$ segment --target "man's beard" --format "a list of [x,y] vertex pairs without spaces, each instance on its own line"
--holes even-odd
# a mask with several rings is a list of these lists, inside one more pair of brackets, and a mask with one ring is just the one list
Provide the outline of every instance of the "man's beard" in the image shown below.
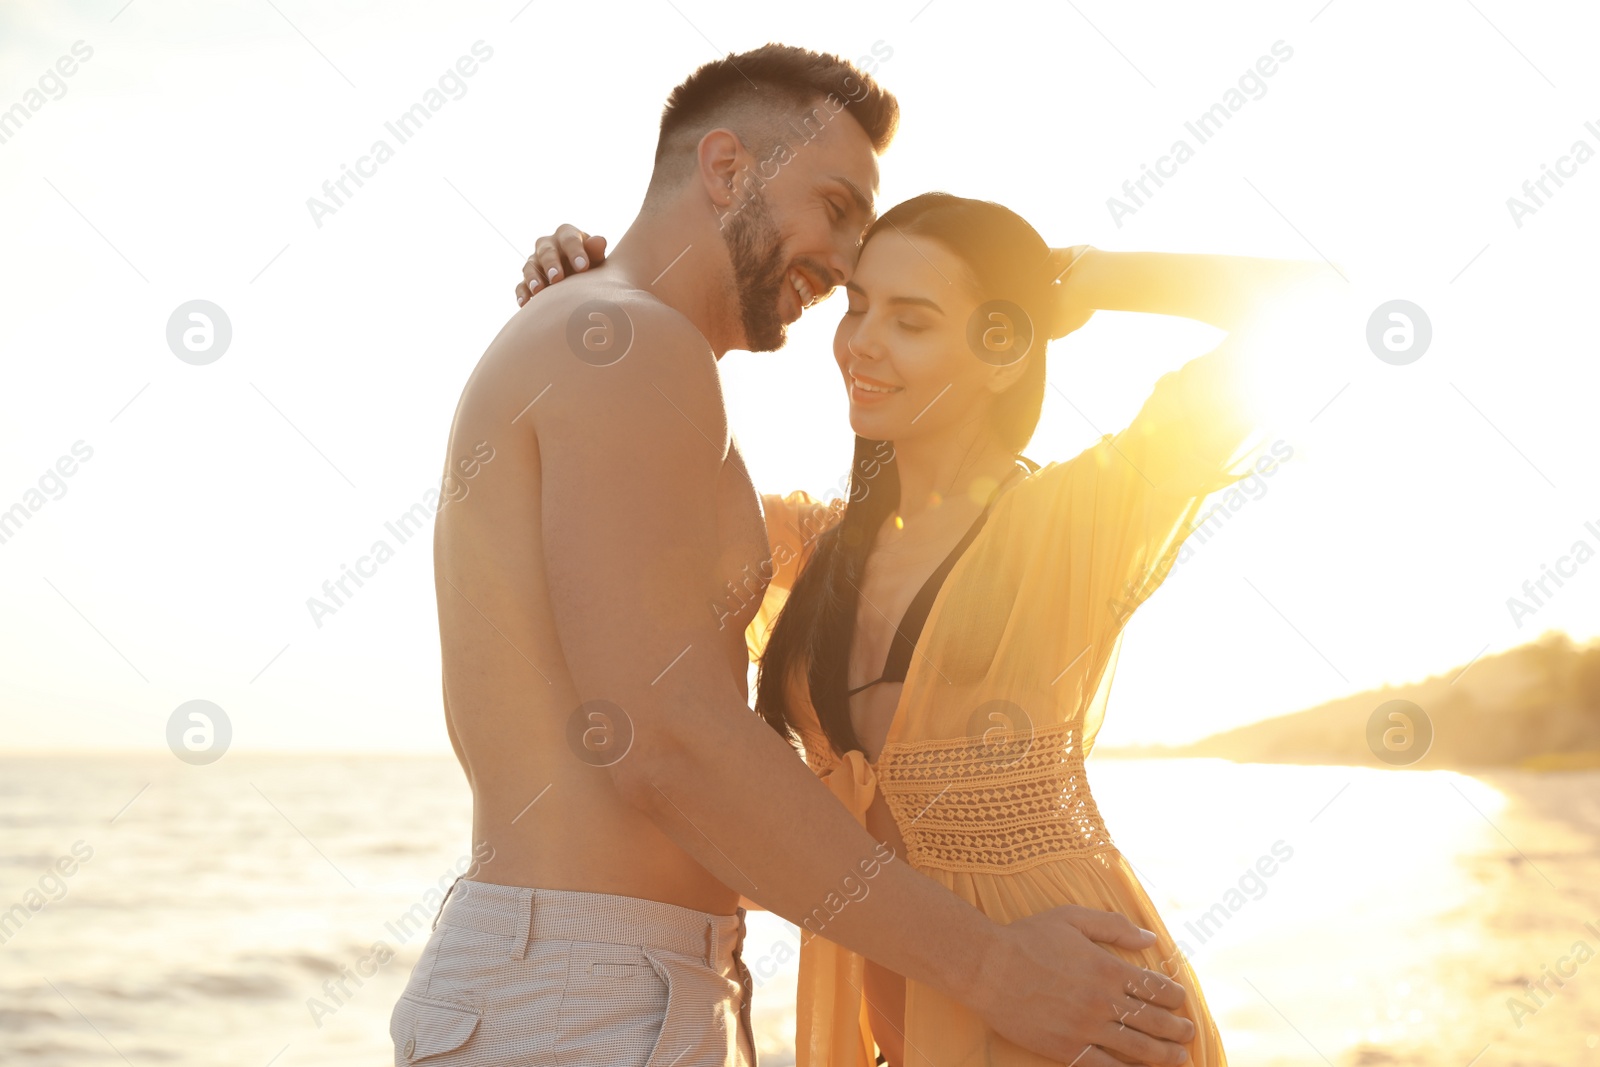
[[776,351],[785,344],[787,326],[779,313],[779,300],[784,286],[788,285],[786,259],[777,227],[772,220],[763,193],[752,190],[752,195],[729,218],[723,234],[730,254],[733,281],[738,298],[747,351],[758,352]]

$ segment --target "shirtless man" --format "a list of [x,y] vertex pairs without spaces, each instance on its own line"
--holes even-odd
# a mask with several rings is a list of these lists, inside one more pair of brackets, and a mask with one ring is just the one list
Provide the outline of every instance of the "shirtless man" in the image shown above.
[[1163,976],[1128,965],[1095,941],[1142,948],[1150,939],[1121,916],[1069,906],[1000,926],[880,848],[782,741],[747,706],[745,629],[760,597],[729,619],[726,586],[771,570],[760,503],[728,431],[716,362],[727,350],[775,351],[806,305],[850,277],[878,183],[876,156],[892,138],[899,107],[872,79],[835,57],[774,45],[705,65],[669,97],[645,205],[607,260],[520,308],[489,347],[464,389],[450,433],[446,476],[473,480],[437,517],[435,558],[448,732],[473,789],[475,853],[490,857],[455,887],[390,1022],[397,1064],[753,1065],[749,973],[740,959],[745,897],[798,924],[849,883],[871,885],[828,922],[828,938],[969,1005],[1001,1034],[1052,1059],[1096,1067],[1118,1063],[1179,1064],[1193,1025],[1174,1014],[1183,991]]

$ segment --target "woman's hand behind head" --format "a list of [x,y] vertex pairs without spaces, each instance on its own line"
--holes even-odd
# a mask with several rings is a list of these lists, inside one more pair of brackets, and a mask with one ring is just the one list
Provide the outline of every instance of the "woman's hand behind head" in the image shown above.
[[1051,288],[1054,295],[1051,322],[1043,324],[1046,335],[1052,340],[1064,337],[1085,325],[1096,310],[1082,299],[1080,289],[1071,283],[1073,269],[1084,255],[1095,252],[1092,246],[1086,244],[1052,250],[1047,260],[1054,282]]

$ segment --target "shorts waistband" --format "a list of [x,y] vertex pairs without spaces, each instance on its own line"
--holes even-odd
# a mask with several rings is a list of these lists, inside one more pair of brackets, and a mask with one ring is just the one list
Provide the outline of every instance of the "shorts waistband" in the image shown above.
[[709,966],[725,963],[739,952],[745,932],[745,909],[739,907],[733,915],[718,915],[651,900],[617,895],[511,886],[462,879],[455,884],[440,914],[439,923],[529,942],[546,941],[584,941],[657,948],[676,954],[704,959]]

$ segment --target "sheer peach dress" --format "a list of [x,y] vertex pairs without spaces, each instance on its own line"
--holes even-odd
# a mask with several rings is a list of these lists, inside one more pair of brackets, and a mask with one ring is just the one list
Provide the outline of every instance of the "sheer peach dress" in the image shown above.
[[[1186,1048],[1195,1067],[1225,1064],[1218,1033],[1191,969],[1103,825],[1083,769],[1104,712],[1128,615],[1165,579],[1207,496],[1249,474],[1261,434],[1241,398],[1237,360],[1227,344],[1162,377],[1128,429],[1105,437],[1070,461],[1045,466],[999,497],[986,524],[947,576],[921,634],[884,747],[874,764],[859,751],[832,752],[802,691],[798,693],[807,762],[862,824],[875,795],[881,792],[903,839],[908,863],[1002,924],[1069,902],[1117,912],[1159,935],[1155,947],[1122,956],[1181,982],[1198,1035]],[[877,1056],[862,995],[864,959],[818,936],[802,936],[797,1003],[797,1067],[871,1067]],[[1050,1063],[992,1032],[968,1008],[925,986],[907,981],[904,1021],[905,1067]],[[765,635],[814,541],[842,512],[801,492],[763,498],[778,573],[748,636],[753,654],[760,654]]]

